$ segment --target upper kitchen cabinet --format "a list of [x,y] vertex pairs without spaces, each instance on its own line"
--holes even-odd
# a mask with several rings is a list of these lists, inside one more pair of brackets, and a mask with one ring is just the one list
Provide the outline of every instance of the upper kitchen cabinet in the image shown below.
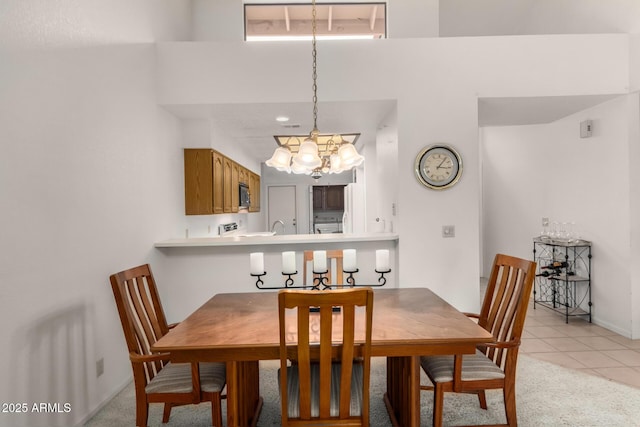
[[224,166],[226,158],[214,150],[212,154],[213,158],[213,210],[212,208],[214,214],[224,213]]
[[321,210],[331,210],[344,211],[344,185],[335,185],[331,186],[313,186],[313,207],[314,211]]
[[190,215],[201,215],[239,212],[239,183],[245,183],[250,186],[252,180],[255,187],[251,192],[255,192],[258,196],[256,206],[251,208],[250,212],[259,212],[260,177],[217,151],[209,149],[184,149],[185,202],[185,214]]
[[233,212],[232,207],[232,193],[230,190],[232,187],[232,176],[233,166],[234,162],[230,159],[224,156],[223,161],[223,213],[229,213]]
[[249,185],[250,203],[249,212],[260,212],[260,196],[261,198],[260,189],[260,176],[252,172],[249,172]]
[[208,214],[213,214],[213,177],[214,171],[213,158],[213,154],[212,150],[204,149],[185,149],[184,154],[185,188],[185,212],[187,215]]

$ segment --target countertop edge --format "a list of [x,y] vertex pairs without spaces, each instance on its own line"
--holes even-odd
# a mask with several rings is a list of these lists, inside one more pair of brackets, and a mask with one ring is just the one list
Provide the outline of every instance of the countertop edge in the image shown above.
[[226,237],[207,237],[191,238],[171,239],[154,243],[154,248],[199,247],[224,246],[261,245],[282,245],[320,243],[365,242],[374,241],[397,241],[400,237],[395,233],[365,233],[351,234],[334,233],[330,234],[309,234],[287,235],[263,236],[250,236],[244,237],[240,236]]

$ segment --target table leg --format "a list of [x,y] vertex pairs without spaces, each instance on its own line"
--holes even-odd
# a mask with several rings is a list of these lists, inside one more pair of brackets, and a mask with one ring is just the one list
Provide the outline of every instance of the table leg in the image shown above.
[[419,357],[412,356],[410,357],[387,357],[387,391],[384,396],[385,404],[391,420],[394,427],[420,427],[420,370]]
[[251,362],[227,362],[227,427],[255,427],[262,407],[263,401],[259,394],[259,365],[257,361]]

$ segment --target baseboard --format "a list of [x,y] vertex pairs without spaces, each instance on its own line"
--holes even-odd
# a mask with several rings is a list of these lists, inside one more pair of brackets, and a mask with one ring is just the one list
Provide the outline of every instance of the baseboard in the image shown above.
[[616,333],[626,338],[631,339],[632,335],[631,331],[622,329],[617,326],[601,320],[592,315],[592,323]]
[[82,427],[101,410],[112,400],[121,392],[133,381],[133,377],[131,375],[126,381],[115,389],[110,395],[97,405],[98,406],[88,414],[78,423],[73,427]]

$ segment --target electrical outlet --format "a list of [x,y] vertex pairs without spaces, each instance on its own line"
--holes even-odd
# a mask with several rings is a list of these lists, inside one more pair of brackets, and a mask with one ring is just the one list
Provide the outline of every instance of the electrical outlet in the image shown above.
[[442,226],[442,237],[455,237],[455,226],[453,225],[446,225]]
[[104,373],[104,358],[100,358],[100,359],[96,361],[96,376],[99,377]]

